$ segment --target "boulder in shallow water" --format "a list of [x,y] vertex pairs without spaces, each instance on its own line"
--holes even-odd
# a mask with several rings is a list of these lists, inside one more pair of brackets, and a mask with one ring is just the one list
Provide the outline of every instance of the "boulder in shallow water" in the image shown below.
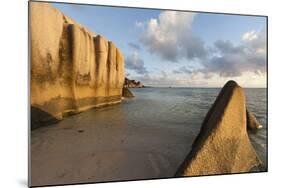
[[249,172],[253,168],[261,165],[261,162],[252,146],[248,136],[247,129],[246,107],[245,102],[245,97],[243,89],[233,81],[229,81],[222,89],[215,102],[207,114],[202,125],[201,130],[199,134],[192,145],[192,149],[178,170],[175,176],[194,176],[218,174]]
[[251,130],[255,130],[263,128],[262,127],[262,126],[255,117],[254,114],[247,109],[246,111],[247,121],[247,128]]
[[122,96],[127,98],[134,97],[134,94],[128,89],[130,88],[125,88],[124,86],[123,91],[123,92]]

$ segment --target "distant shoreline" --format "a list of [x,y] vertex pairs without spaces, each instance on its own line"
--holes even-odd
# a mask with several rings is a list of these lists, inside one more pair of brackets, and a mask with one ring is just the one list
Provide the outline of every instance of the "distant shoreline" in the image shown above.
[[[166,86],[161,87],[163,86],[145,86],[140,88],[160,88],[175,89],[221,89],[221,87],[176,87],[170,86],[172,87]],[[266,89],[268,88],[264,88],[250,87],[244,87],[244,89]],[[133,86],[132,88],[134,88]]]

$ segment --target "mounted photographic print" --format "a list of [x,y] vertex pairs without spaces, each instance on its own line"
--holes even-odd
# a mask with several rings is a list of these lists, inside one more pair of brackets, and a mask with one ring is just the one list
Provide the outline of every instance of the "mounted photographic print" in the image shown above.
[[82,4],[29,1],[29,76],[30,80],[29,181],[30,186],[66,185],[73,184],[156,179],[259,172],[267,172],[267,53],[267,16],[154,9],[146,8],[109,6]]

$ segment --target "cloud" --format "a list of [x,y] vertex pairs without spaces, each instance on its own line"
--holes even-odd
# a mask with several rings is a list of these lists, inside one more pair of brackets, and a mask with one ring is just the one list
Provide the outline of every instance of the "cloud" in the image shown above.
[[[145,80],[147,85],[152,84],[189,84],[196,83],[200,84],[211,83],[222,83],[228,79],[235,79],[241,82],[245,79],[251,79],[257,76],[256,79],[264,79],[266,74],[266,68],[267,64],[266,59],[267,55],[266,42],[266,32],[265,28],[261,30],[251,30],[241,35],[241,40],[235,43],[230,40],[219,40],[207,46],[201,38],[193,33],[192,28],[196,15],[195,13],[168,11],[164,11],[156,18],[152,18],[147,22],[143,22],[139,23],[143,32],[139,40],[143,44],[143,48],[148,49],[150,53],[158,56],[162,59],[164,64],[166,61],[182,63],[181,67],[170,71],[171,75],[159,72],[157,76],[151,73],[147,73],[141,77]],[[249,84],[255,82],[248,80]]]
[[161,72],[163,78],[167,78],[168,76],[166,72],[167,71],[161,71]]
[[141,50],[141,47],[138,45],[134,43],[130,42],[129,41],[128,46],[131,47],[133,49],[138,51]]
[[261,31],[253,31],[247,32],[242,36],[242,40],[244,44],[256,51],[259,52],[265,53],[266,51],[266,32],[264,27]]
[[228,40],[217,40],[214,44],[215,47],[214,52],[219,52],[225,54],[229,54],[229,53],[233,54],[237,54],[238,52],[238,54],[243,52],[243,46],[240,45],[234,46],[232,42]]
[[257,32],[258,31],[253,31],[245,33],[242,37],[241,43],[235,46],[232,42],[228,41],[219,40],[214,43],[215,55],[213,53],[211,58],[207,60],[202,62],[203,68],[198,71],[207,74],[217,74],[222,77],[237,77],[241,76],[243,72],[253,72],[256,74],[262,74],[266,72],[266,35],[264,30]]
[[134,51],[133,54],[132,54],[125,59],[125,64],[127,69],[133,70],[137,73],[140,74],[144,74],[148,73],[147,69],[145,68],[143,59],[140,58],[138,51]]
[[258,37],[257,33],[255,32],[257,31],[248,31],[250,32],[246,32],[242,37],[243,40],[245,41],[249,41],[256,40]]
[[176,86],[180,87],[193,86],[202,86],[207,85],[207,81],[204,79],[199,79],[202,78],[197,76],[199,75],[182,75],[176,76],[178,75],[171,73],[173,72],[165,71],[159,71],[155,72],[138,76],[135,76],[134,79],[139,80],[145,85],[150,86],[163,87]]
[[187,66],[183,66],[179,68],[174,70],[173,71],[174,74],[183,74],[181,73],[187,74],[191,74],[193,71],[189,68],[185,67]]
[[168,11],[163,11],[158,18],[151,18],[146,24],[142,24],[145,29],[143,34],[140,39],[140,40],[151,53],[156,54],[164,60],[173,62],[177,62],[181,59],[187,60],[186,63],[196,59],[201,66],[198,70],[194,69],[188,69],[184,66],[177,70],[172,71],[176,74],[187,73],[195,73],[199,72],[204,73],[206,78],[210,78],[212,75],[217,74],[221,77],[236,77],[241,76],[243,72],[253,72],[257,74],[265,73],[266,69],[266,36],[265,29],[258,31],[253,30],[245,33],[241,36],[241,41],[238,45],[228,40],[218,40],[211,46],[205,46],[204,41],[199,37],[194,35],[192,31],[192,24],[196,15],[196,13]]
[[223,85],[227,80],[232,79],[236,80],[244,86],[251,87],[262,87],[266,86],[266,34],[264,30],[259,31],[255,31],[255,37],[250,37],[246,38],[242,34],[240,43],[236,44],[227,40],[219,40],[215,42],[209,52],[209,56],[201,61],[200,60],[201,67],[197,68],[190,64],[186,64],[174,70],[166,70],[164,71],[160,69],[158,73],[148,73],[137,78],[142,81],[147,85],[162,86],[191,86],[189,87],[203,86],[214,87]]
[[135,78],[136,80],[140,80],[144,85],[157,86],[164,86],[177,85],[177,82],[171,77],[169,77],[166,71],[161,71],[159,72],[155,72],[152,74],[145,74],[140,76],[136,76]]
[[150,52],[159,55],[163,59],[169,61],[175,62],[182,58],[191,59],[198,58],[202,58],[206,57],[207,53],[202,39],[193,35],[192,30],[192,24],[196,13],[185,12],[167,11],[163,11],[157,19],[153,18],[149,20],[147,24],[144,32],[140,39],[143,44],[148,48]]
[[136,21],[135,24],[135,26],[140,28],[144,27],[144,23],[139,21]]

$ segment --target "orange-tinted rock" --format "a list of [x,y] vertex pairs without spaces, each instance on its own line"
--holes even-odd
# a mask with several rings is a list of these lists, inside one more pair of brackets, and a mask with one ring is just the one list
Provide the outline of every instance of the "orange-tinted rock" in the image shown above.
[[[117,82],[116,85],[117,88],[123,88],[124,82],[124,78],[125,78],[124,76],[122,77],[119,75],[125,75],[125,70],[124,57],[120,50],[117,47],[116,49],[116,68],[117,72],[116,77]],[[119,93],[122,94],[122,91]]]
[[116,87],[117,85],[117,81],[116,77],[117,69],[116,52],[117,51],[116,48],[115,44],[113,42],[109,42],[108,45],[109,48],[108,53],[108,63],[107,61],[108,69],[108,81],[109,81],[108,85],[111,86]]
[[103,89],[105,93],[105,90],[107,82],[107,70],[108,52],[108,41],[103,37],[99,35],[95,37],[96,54],[97,62],[97,87],[102,91]]
[[32,126],[36,124],[43,124],[53,119],[57,120],[62,119],[65,114],[73,114],[91,108],[121,102],[123,84],[124,82],[124,59],[122,53],[115,46],[112,42],[108,42],[105,38],[95,34],[66,16],[49,4],[41,2],[30,2],[30,23],[31,69],[31,92]]
[[261,162],[258,157],[250,142],[247,131],[246,108],[244,90],[233,81],[229,81],[222,89],[215,102],[207,114],[202,125],[201,131],[192,145],[192,149],[176,173],[177,176],[195,176],[215,174],[236,173],[247,172],[255,167],[260,166]]

